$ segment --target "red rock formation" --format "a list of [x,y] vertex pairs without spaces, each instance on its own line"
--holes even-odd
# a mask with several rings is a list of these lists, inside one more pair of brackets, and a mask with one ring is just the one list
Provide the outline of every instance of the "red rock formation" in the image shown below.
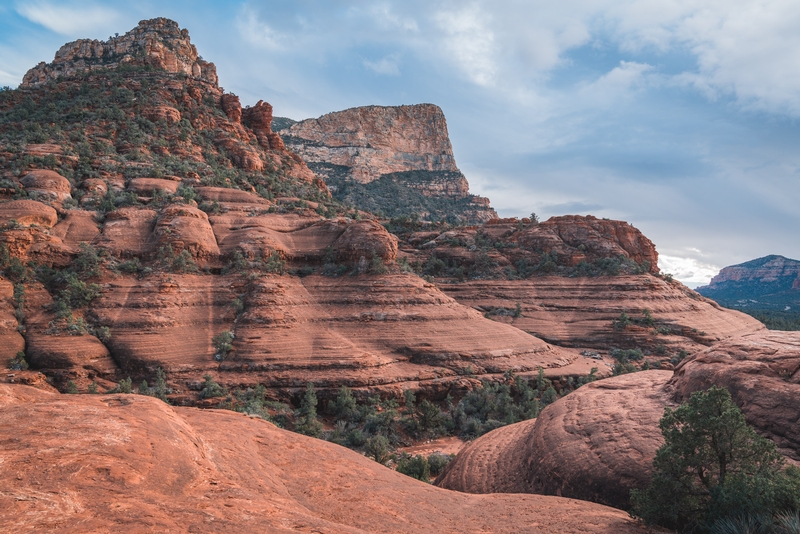
[[435,484],[440,487],[475,493],[534,493],[561,496],[597,502],[623,509],[629,507],[629,489],[647,487],[655,451],[664,443],[658,424],[670,399],[665,387],[673,373],[666,371],[647,371],[601,380],[584,386],[546,408],[536,420],[503,427],[485,435],[463,449]]
[[0,475],[0,523],[15,531],[117,531],[122,524],[148,530],[178,532],[295,532],[299,530],[336,533],[391,532],[575,532],[634,533],[642,529],[622,511],[574,500],[534,495],[469,495],[445,491],[406,477],[342,447],[281,430],[266,422],[223,411],[171,407],[153,398],[136,395],[56,395],[25,386],[0,384],[0,435],[14,438],[0,440],[0,454],[5,459]]
[[153,249],[157,250],[169,244],[176,254],[187,249],[195,259],[216,259],[219,255],[219,249],[206,213],[194,207],[180,204],[168,206],[161,210],[153,231]]
[[54,61],[49,64],[43,62],[28,71],[24,77],[21,87],[40,85],[63,76],[70,76],[83,71],[99,69],[112,69],[122,65],[150,66],[173,73],[183,73],[216,85],[217,77],[215,64],[204,61],[198,54],[195,46],[191,44],[187,30],[181,30],[176,22],[162,18],[141,21],[137,27],[122,36],[112,37],[107,41],[83,39],[66,44],[56,53]]
[[153,191],[174,195],[181,184],[179,181],[154,178],[134,178],[128,183],[127,190],[131,191],[142,196],[152,196]]
[[240,123],[242,116],[242,109],[239,97],[233,94],[223,94],[221,97],[221,105],[222,109],[231,121],[235,123]]
[[170,106],[156,106],[154,107],[143,110],[143,115],[153,122],[156,122],[163,119],[167,124],[174,124],[180,122],[181,118],[180,110]]
[[81,243],[92,243],[95,238],[99,236],[100,232],[98,228],[97,217],[97,213],[93,212],[78,210],[69,210],[61,221],[53,227],[51,234],[61,239],[64,244],[77,250]]
[[53,227],[58,221],[58,216],[55,209],[40,202],[31,200],[14,200],[12,201],[0,204],[0,223],[7,223],[11,221],[15,221],[21,225],[36,225],[47,228]]
[[444,115],[439,107],[431,104],[389,107],[375,106],[358,107],[325,115],[319,118],[299,122],[281,132],[285,136],[309,141],[313,144],[292,146],[306,161],[331,163],[352,168],[352,175],[358,181],[364,183],[374,180],[383,174],[413,170],[446,171],[457,172]]
[[272,131],[273,107],[269,104],[260,99],[255,106],[246,108],[243,112],[242,118],[244,123],[253,130],[261,146],[267,149],[278,150],[284,150],[285,146],[283,141],[280,136]]
[[7,363],[10,359],[15,358],[19,351],[24,351],[25,347],[25,343],[24,339],[18,330],[19,324],[15,310],[17,305],[13,298],[14,294],[14,284],[7,280],[0,277],[0,362]]
[[69,181],[58,173],[48,170],[36,170],[26,174],[19,182],[25,187],[27,192],[43,196],[58,201],[63,201],[71,198],[71,185]]
[[784,277],[800,277],[800,261],[793,260],[780,256],[769,256],[738,265],[725,267],[709,282],[709,288],[714,289],[726,282],[750,281],[761,282],[773,282]]
[[742,409],[749,424],[753,425],[759,433],[772,439],[784,454],[795,460],[800,460],[800,376],[800,332],[761,331],[722,342],[683,362],[676,370],[670,384],[675,389],[674,398],[678,403],[687,400],[692,392],[707,389],[714,385],[727,388],[738,406]]
[[[671,356],[682,350],[695,353],[718,341],[762,330],[764,325],[746,314],[720,307],[677,282],[669,282],[651,275],[620,275],[616,276],[584,277],[541,276],[523,280],[468,281],[456,284],[441,284],[442,289],[460,303],[486,312],[501,308],[512,310],[519,303],[520,317],[504,319],[514,326],[560,346],[601,349],[622,348],[654,348],[661,344]],[[620,331],[612,323],[624,312],[634,320],[642,320],[644,308],[649,310],[655,322],[653,326],[631,325]]]

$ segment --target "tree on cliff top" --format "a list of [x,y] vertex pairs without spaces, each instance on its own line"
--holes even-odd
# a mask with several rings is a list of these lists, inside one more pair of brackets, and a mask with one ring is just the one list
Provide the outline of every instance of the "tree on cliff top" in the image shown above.
[[707,391],[693,393],[688,401],[673,411],[667,407],[659,425],[666,442],[656,453],[653,476],[650,486],[644,490],[631,490],[632,515],[643,518],[647,524],[656,524],[686,532],[705,532],[716,522],[741,515],[773,515],[798,508],[800,504],[800,469],[792,467],[784,470],[784,459],[777,451],[773,442],[758,435],[746,422],[743,415],[725,388],[713,387]]

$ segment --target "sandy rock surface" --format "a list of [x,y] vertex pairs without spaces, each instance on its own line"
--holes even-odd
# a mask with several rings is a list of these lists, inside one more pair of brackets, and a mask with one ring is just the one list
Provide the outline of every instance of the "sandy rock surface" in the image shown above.
[[278,429],[269,423],[230,412],[171,407],[155,399],[136,395],[59,395],[24,386],[0,384],[0,456],[4,460],[0,468],[0,523],[15,532],[136,531],[205,532],[507,532],[628,533],[644,531],[622,511],[591,503],[556,497],[533,495],[470,495],[447,491],[410,479],[342,447]]

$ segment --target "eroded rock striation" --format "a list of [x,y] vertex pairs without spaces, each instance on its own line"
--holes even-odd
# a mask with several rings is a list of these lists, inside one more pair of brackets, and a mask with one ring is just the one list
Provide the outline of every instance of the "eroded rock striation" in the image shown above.
[[16,531],[66,530],[96,531],[115,530],[122,524],[148,530],[179,532],[294,532],[302,530],[338,533],[435,531],[440,532],[584,532],[633,533],[641,530],[624,512],[592,503],[535,495],[468,495],[439,489],[392,471],[359,454],[332,444],[284,431],[265,421],[223,411],[171,407],[153,398],[131,395],[58,395],[25,386],[0,384],[0,435],[14,437],[0,441],[0,453],[4,459],[0,480],[6,490],[0,493],[0,523]]
[[407,106],[370,106],[354,108],[295,123],[279,132],[290,149],[298,153],[318,175],[324,179],[336,197],[350,201],[360,208],[372,211],[381,211],[388,216],[416,214],[425,217],[440,218],[457,215],[467,222],[483,222],[497,216],[487,199],[470,195],[467,180],[457,167],[448,134],[445,116],[440,108],[432,104],[419,104]]

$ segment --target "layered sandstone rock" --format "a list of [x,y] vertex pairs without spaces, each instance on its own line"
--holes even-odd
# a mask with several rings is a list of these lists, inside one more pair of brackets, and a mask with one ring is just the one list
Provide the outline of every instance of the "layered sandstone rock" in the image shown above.
[[730,392],[734,401],[743,411],[747,420],[759,433],[772,439],[782,453],[796,461],[800,460],[800,358],[800,333],[794,332],[760,331],[720,343],[684,362],[678,367],[670,384],[675,390],[673,399],[678,402],[686,401],[692,392],[705,390],[712,386],[726,387]]
[[[490,313],[497,309],[514,310],[519,303],[519,317],[501,316],[495,317],[558,346],[579,347],[607,350],[614,348],[639,348],[653,350],[660,345],[670,355],[684,351],[695,353],[718,341],[763,330],[763,324],[749,316],[739,312],[722,308],[675,281],[670,282],[652,275],[619,275],[615,276],[579,277],[542,276],[524,280],[469,281],[441,286],[446,293],[462,304]],[[620,329],[614,324],[623,312],[639,324],[634,323]],[[645,309],[649,311],[653,320],[652,326],[643,324]]]
[[0,278],[0,362],[7,363],[10,359],[15,358],[19,351],[24,351],[25,347],[25,341],[19,331],[19,324],[18,315],[16,311],[18,304],[14,298],[14,284],[4,278]]
[[31,200],[14,200],[12,201],[0,204],[0,223],[8,223],[15,220],[18,225],[35,225],[47,228],[53,227],[58,221],[58,215],[55,209],[47,205],[37,201]]
[[182,73],[217,85],[216,67],[211,63],[204,61],[198,54],[195,46],[191,44],[187,30],[181,30],[176,22],[162,18],[141,21],[137,27],[122,36],[110,37],[108,41],[103,41],[84,39],[65,44],[56,54],[53,62],[48,64],[43,62],[27,72],[23,79],[22,86],[35,86],[66,76],[72,76],[83,71],[101,69],[114,69],[121,65],[150,66],[173,73]]
[[630,489],[648,486],[655,451],[664,443],[658,423],[670,401],[666,386],[673,373],[666,371],[646,371],[602,380],[584,386],[546,408],[537,419],[501,428],[483,436],[465,448],[436,482],[439,487],[475,493],[533,493],[562,496],[607,504],[619,508],[628,508]]
[[1,384],[0,389],[0,435],[14,437],[0,441],[0,454],[5,459],[0,475],[5,491],[0,493],[0,523],[19,532],[48,530],[87,531],[117,530],[121,524],[149,530],[177,532],[281,532],[312,531],[338,533],[435,531],[440,532],[640,532],[640,528],[624,512],[595,504],[554,497],[530,495],[467,495],[439,489],[392,471],[356,453],[328,443],[278,429],[269,423],[229,412],[170,407],[156,399],[133,395],[56,395],[25,386]]

